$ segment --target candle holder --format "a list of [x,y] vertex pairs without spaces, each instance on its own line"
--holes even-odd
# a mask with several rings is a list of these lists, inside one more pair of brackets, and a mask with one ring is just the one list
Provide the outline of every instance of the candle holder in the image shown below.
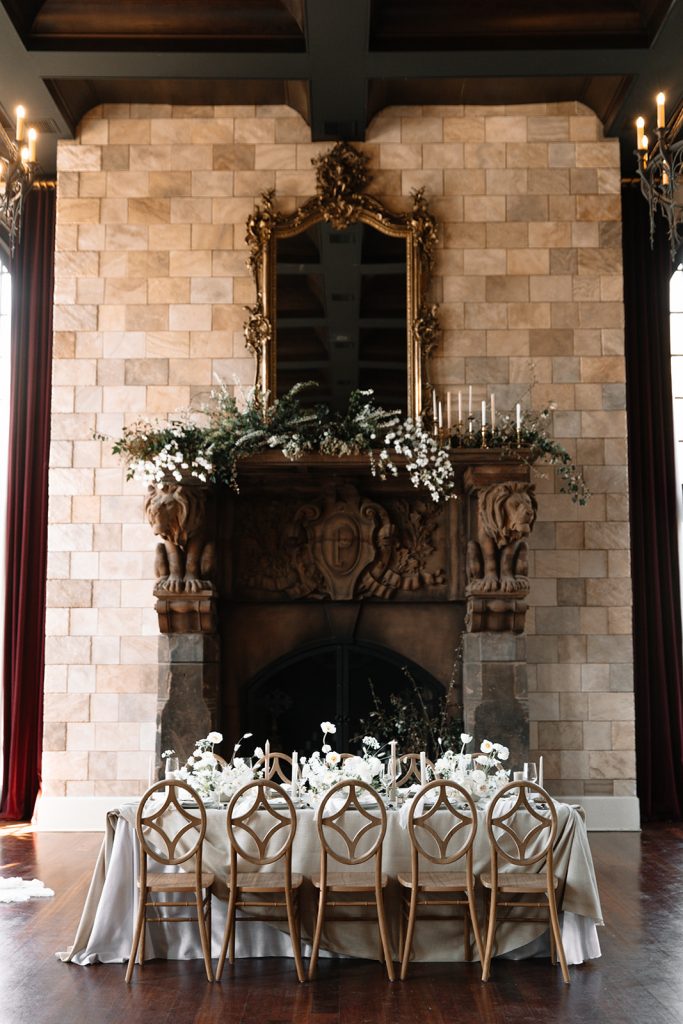
[[482,437],[481,444],[481,449],[488,449],[487,436],[487,430],[486,425],[482,425],[481,432]]
[[521,447],[521,424],[516,424],[516,447],[519,448]]

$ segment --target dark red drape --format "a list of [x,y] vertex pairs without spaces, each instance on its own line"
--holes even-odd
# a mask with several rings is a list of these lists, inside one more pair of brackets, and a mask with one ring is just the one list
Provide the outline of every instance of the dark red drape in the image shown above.
[[638,188],[626,186],[622,192],[624,272],[626,324],[625,345],[629,447],[632,566],[634,601],[634,653],[637,773],[642,819],[680,819],[683,815],[683,675],[681,661],[681,630],[669,321],[669,287],[672,268],[665,222],[658,216],[654,251],[650,250],[648,208]]
[[55,189],[42,186],[34,188],[28,195],[23,214],[22,238],[10,266],[12,282],[10,448],[9,452],[3,688],[4,708],[4,768],[0,818],[15,820],[30,820],[41,781],[46,558],[47,552],[47,503],[52,343],[52,315],[54,259]]

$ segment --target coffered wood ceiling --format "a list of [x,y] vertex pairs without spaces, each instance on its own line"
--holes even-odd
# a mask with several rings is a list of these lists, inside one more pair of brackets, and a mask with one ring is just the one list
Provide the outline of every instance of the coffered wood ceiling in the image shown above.
[[683,98],[683,0],[489,0],[483,5],[459,0],[0,0],[0,109],[8,123],[15,104],[24,101],[33,121],[43,122],[38,161],[47,173],[53,172],[57,137],[70,137],[83,114],[97,104],[111,102],[217,104],[287,103],[310,123],[314,139],[362,139],[371,118],[387,104],[511,103],[578,99],[593,109],[609,134],[623,136],[625,153],[632,147],[633,120],[638,112],[652,113],[654,93],[665,90],[671,113]]

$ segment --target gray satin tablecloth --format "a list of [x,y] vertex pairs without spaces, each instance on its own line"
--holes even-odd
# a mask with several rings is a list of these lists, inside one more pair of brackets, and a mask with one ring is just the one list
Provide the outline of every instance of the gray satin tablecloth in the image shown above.
[[[129,955],[135,915],[138,853],[134,827],[136,805],[129,804],[108,813],[106,831],[73,945],[57,957],[80,965],[125,961]],[[601,908],[585,825],[576,808],[557,802],[558,829],[554,850],[555,873],[561,878],[557,899],[562,915],[563,940],[568,963],[575,964],[601,955],[595,926],[602,924]],[[212,944],[214,958],[220,950],[225,920],[228,855],[225,809],[209,809],[203,856],[204,868],[216,874],[212,907]],[[302,935],[305,955],[313,929],[317,901],[310,877],[319,871],[319,842],[313,809],[298,810],[298,826],[293,848],[293,871],[305,875],[301,896]],[[394,956],[399,956],[399,888],[396,875],[410,870],[410,845],[403,812],[389,811],[382,866],[389,879],[385,900]],[[462,920],[417,924],[414,942],[415,961],[463,961]],[[344,923],[330,922],[323,933],[323,948],[331,954],[380,959],[377,925],[373,922]],[[179,926],[147,926],[146,958],[189,959],[202,957],[196,923]],[[284,924],[238,923],[236,953],[238,957],[291,956],[291,943]],[[519,958],[547,952],[547,920],[536,923],[503,922],[497,930],[496,954]],[[484,810],[480,812],[474,851],[475,875],[487,869],[489,858]],[[484,934],[483,903],[479,898],[481,930]]]

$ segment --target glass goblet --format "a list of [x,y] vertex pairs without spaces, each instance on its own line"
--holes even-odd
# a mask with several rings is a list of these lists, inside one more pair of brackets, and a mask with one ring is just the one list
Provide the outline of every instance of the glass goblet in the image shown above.
[[168,756],[165,761],[165,778],[170,779],[176,778],[180,767],[179,758],[176,756]]
[[536,783],[538,777],[537,772],[537,765],[533,762],[525,762],[523,765],[523,777],[525,781]]

